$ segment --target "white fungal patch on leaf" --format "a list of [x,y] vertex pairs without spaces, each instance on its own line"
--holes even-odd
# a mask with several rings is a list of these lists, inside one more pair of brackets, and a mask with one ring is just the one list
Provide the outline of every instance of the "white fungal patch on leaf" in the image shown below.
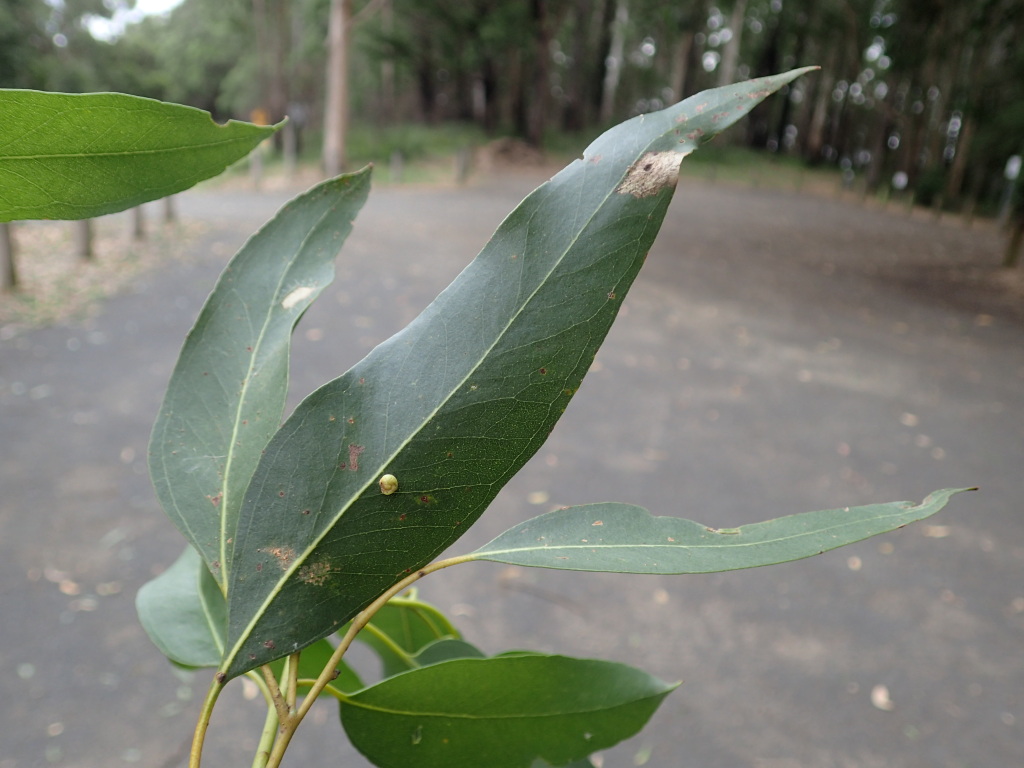
[[677,181],[680,164],[689,152],[668,151],[648,152],[632,165],[616,191],[620,194],[630,194],[637,198],[653,196],[665,188],[674,186]]
[[313,286],[301,286],[291,291],[281,302],[282,308],[286,310],[291,309],[301,301],[313,294],[314,290]]

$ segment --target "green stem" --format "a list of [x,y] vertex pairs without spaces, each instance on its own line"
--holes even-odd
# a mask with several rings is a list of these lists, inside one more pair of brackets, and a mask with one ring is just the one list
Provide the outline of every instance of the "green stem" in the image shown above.
[[364,627],[364,631],[374,635],[381,644],[385,646],[394,654],[404,662],[411,670],[414,666],[411,656],[388,635],[370,622]]
[[286,659],[285,667],[282,678],[283,687],[285,688],[285,695],[289,713],[294,712],[297,700],[297,683],[300,658],[300,652],[296,652]]
[[189,759],[189,768],[200,768],[202,751],[206,733],[208,729],[213,709],[220,694],[224,687],[224,677],[222,673],[217,673],[214,677],[203,703],[199,718],[195,729]]
[[264,768],[271,753],[279,722],[277,709],[272,692],[262,676],[251,670],[245,674],[259,689],[262,693],[267,707],[267,713],[263,730],[253,762],[253,768]]
[[279,768],[285,751],[298,726],[320,694],[337,675],[337,667],[356,636],[370,621],[375,614],[391,599],[428,574],[460,563],[474,561],[474,556],[464,555],[432,563],[410,574],[387,590],[356,616],[331,658],[295,713],[282,720],[278,736],[266,768]]
[[281,690],[269,664],[264,664],[260,668],[263,675],[264,683],[279,717],[282,721],[290,715],[290,709],[281,692]]
[[277,714],[277,710],[272,700],[268,699],[267,711],[264,726],[253,763],[253,768],[265,768],[272,752],[279,723],[279,719]]

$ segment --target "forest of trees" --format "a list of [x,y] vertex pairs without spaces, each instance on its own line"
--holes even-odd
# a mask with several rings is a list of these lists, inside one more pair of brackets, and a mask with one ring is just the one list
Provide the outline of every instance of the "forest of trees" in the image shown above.
[[[1024,8],[1020,0],[453,0],[185,0],[168,15],[147,17],[106,41],[97,20],[132,4],[132,0],[5,0],[0,6],[0,86],[70,91],[115,90],[194,105],[222,117],[250,118],[259,109],[273,122],[287,114],[312,143],[323,134],[329,40],[344,48],[348,84],[341,96],[354,120],[372,124],[470,122],[492,135],[514,135],[538,146],[554,132],[590,133],[630,115],[656,109],[701,89],[808,64],[820,64],[821,72],[798,81],[785,98],[769,100],[752,115],[739,139],[752,147],[799,156],[808,164],[830,164],[859,175],[871,192],[893,184],[913,190],[920,201],[959,210],[980,205],[994,211],[1005,191],[1004,167],[1009,157],[1024,151]],[[346,25],[328,34],[332,14]]]

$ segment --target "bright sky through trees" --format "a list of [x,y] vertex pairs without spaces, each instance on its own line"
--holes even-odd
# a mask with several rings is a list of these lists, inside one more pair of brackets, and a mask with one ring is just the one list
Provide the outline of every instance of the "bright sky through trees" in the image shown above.
[[126,25],[141,20],[144,16],[162,14],[168,12],[180,4],[184,0],[136,0],[134,8],[130,9],[119,7],[110,18],[106,18],[97,16],[90,19],[88,23],[89,31],[95,38],[110,41],[120,36],[123,32]]

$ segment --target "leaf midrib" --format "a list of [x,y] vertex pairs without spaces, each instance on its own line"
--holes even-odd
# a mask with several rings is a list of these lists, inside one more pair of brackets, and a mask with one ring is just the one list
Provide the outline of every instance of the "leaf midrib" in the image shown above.
[[27,155],[0,155],[0,168],[2,163],[74,159],[98,159],[109,158],[140,157],[211,148],[223,145],[247,142],[248,137],[240,137],[192,144],[184,144],[164,148],[118,151],[63,153]]
[[357,694],[350,697],[343,703],[366,710],[390,715],[420,718],[440,718],[482,721],[497,721],[543,719],[560,716],[576,716],[592,714],[607,713],[620,708],[666,695],[671,690],[670,686],[666,690],[648,693],[632,697],[608,706],[593,706],[578,709],[537,713],[483,714],[464,712],[427,711],[422,710],[410,711],[382,705],[374,705],[361,701]]
[[[736,543],[705,544],[663,543],[583,544],[555,544],[548,546],[520,547],[485,550],[479,550],[472,554],[479,559],[487,559],[487,555],[495,555],[560,550],[630,549],[657,549],[688,550],[736,548],[775,544],[812,536],[827,535],[832,531],[894,517],[898,517],[920,507],[914,507],[892,514],[884,514],[869,518],[860,518],[854,521],[833,525],[819,530],[796,533],[791,535],[745,542],[740,542],[735,539],[735,534],[723,534]],[[735,531],[742,535],[742,526]]]

